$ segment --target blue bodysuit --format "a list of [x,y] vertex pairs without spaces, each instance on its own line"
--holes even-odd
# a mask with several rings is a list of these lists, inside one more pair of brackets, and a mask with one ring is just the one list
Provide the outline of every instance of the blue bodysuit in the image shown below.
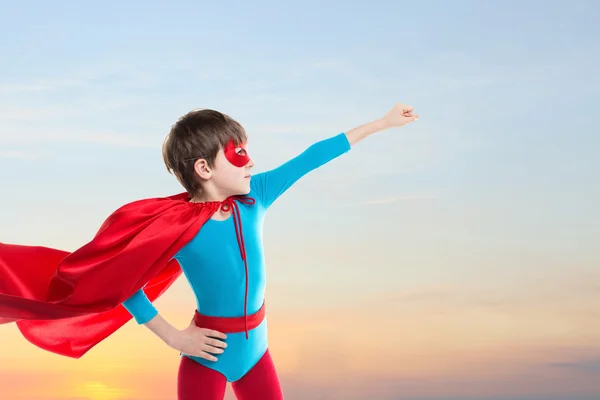
[[[204,315],[222,317],[239,317],[244,315],[244,304],[246,292],[246,278],[244,262],[241,257],[232,216],[222,221],[209,219],[194,238],[183,247],[174,257],[178,262],[196,297],[197,310]],[[263,306],[266,281],[265,260],[263,246],[263,225],[265,214],[274,201],[304,175],[350,150],[350,144],[344,132],[311,145],[303,152],[275,169],[252,176],[249,196],[255,199],[255,204],[239,204],[248,266],[248,288],[247,311],[248,315],[255,313]],[[266,317],[260,325],[248,332],[248,340],[244,332],[227,333],[227,346],[222,354],[216,354],[217,361],[210,361],[203,358],[184,355],[209,368],[219,371],[231,382],[239,380],[256,364],[268,349]],[[145,324],[156,316],[158,312],[141,289],[128,299],[123,304],[139,324]]]

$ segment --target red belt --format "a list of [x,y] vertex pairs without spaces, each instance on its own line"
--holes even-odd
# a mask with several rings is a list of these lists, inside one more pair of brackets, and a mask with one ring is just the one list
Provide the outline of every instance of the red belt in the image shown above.
[[217,317],[204,315],[199,313],[197,309],[195,312],[194,319],[196,326],[203,328],[212,329],[224,333],[248,332],[250,330],[255,328],[264,320],[265,314],[265,304],[264,302],[259,311],[251,315],[247,315],[246,317]]

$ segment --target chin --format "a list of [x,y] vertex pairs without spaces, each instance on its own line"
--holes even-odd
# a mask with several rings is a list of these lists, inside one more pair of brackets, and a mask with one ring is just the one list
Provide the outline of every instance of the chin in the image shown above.
[[239,192],[238,190],[236,194],[237,195],[247,195],[249,194],[251,190],[249,186],[249,185],[246,187],[240,188]]

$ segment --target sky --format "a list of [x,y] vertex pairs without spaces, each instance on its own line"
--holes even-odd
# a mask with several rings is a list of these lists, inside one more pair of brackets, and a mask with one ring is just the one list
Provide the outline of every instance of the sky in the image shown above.
[[[421,118],[411,125],[374,134],[337,159],[307,175],[277,201],[266,217],[264,241],[267,260],[270,346],[287,399],[468,400],[588,400],[600,398],[600,247],[600,171],[597,109],[600,99],[599,3],[591,1],[559,1],[285,2],[176,2],[140,1],[56,2],[0,1],[0,180],[2,184],[0,231],[1,242],[42,245],[72,251],[88,242],[109,213],[128,201],[184,191],[162,163],[161,145],[171,125],[190,109],[213,108],[232,116],[246,127],[257,173],[278,166],[316,142],[381,117],[398,102],[412,105]],[[81,359],[67,359],[31,346],[12,324],[0,326],[0,398],[10,400],[165,400],[174,398],[179,354],[132,321]],[[186,327],[195,302],[191,290],[183,277],[155,304],[168,321],[180,328]]]

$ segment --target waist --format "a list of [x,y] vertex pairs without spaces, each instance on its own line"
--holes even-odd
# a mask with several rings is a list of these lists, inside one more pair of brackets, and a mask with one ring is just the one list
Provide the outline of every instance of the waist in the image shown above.
[[264,301],[261,307],[256,313],[250,315],[238,317],[221,317],[209,316],[202,314],[196,309],[193,319],[197,327],[215,330],[224,333],[232,333],[243,332],[254,329],[265,319],[265,305]]

